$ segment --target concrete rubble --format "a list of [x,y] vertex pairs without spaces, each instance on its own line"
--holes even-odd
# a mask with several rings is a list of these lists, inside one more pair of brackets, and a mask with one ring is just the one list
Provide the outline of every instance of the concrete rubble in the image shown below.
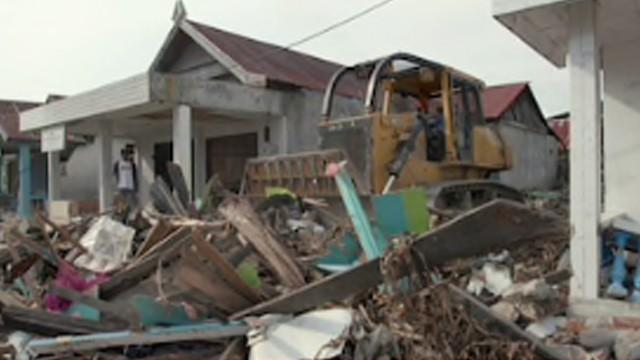
[[[571,275],[565,263],[569,237],[565,221],[539,201],[534,206],[495,200],[421,234],[408,233],[391,238],[364,238],[345,216],[315,199],[301,199],[283,189],[258,203],[225,191],[221,186],[211,185],[206,205],[198,208],[159,180],[154,186],[153,201],[140,211],[117,205],[111,213],[75,218],[61,226],[40,212],[32,222],[10,217],[3,222],[1,313],[5,343],[0,349],[6,358],[107,359],[271,359],[395,359],[408,358],[640,359],[640,320],[630,311],[596,317],[584,316],[591,304],[568,305],[568,282]],[[388,248],[379,256],[363,253],[364,246]],[[371,234],[379,233],[376,222],[371,222]]]

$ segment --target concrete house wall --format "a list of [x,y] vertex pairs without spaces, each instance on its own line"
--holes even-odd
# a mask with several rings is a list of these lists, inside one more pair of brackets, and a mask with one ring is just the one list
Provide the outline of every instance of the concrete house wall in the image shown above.
[[[613,44],[604,48],[603,54],[604,84],[604,185],[605,211],[615,212],[623,211],[636,220],[640,220],[640,206],[638,184],[640,180],[640,173],[638,169],[640,162],[640,109],[640,68],[637,61],[640,56],[640,39],[632,42]],[[575,122],[582,121],[576,118]]]

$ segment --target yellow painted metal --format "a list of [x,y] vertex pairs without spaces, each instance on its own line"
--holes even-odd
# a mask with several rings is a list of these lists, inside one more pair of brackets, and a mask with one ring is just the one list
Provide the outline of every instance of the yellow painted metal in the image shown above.
[[446,158],[450,161],[459,160],[457,148],[457,132],[455,122],[453,100],[453,88],[451,74],[446,70],[441,73],[441,87],[442,99],[443,113],[445,121],[446,147]]
[[491,168],[498,170],[507,169],[512,167],[512,154],[511,150],[499,136],[498,131],[489,127],[491,126],[476,126],[473,131],[473,142],[474,146],[473,153],[474,159],[473,161],[476,165]]
[[[366,155],[369,174],[362,174],[353,168],[348,171],[354,176],[358,190],[364,195],[381,194],[390,176],[388,167],[394,160],[404,141],[408,139],[416,125],[418,116],[415,112],[402,113],[392,112],[395,93],[408,92],[429,97],[440,96],[444,121],[446,154],[442,162],[427,161],[427,136],[421,133],[415,148],[393,188],[400,189],[415,186],[428,186],[448,181],[486,179],[491,172],[508,169],[511,165],[510,151],[496,131],[488,125],[474,124],[472,132],[472,158],[465,161],[460,160],[458,148],[458,133],[454,100],[457,96],[453,84],[452,73],[448,67],[437,71],[419,72],[417,76],[384,81],[381,86],[385,90],[381,108],[382,112],[368,113],[361,116],[324,121],[319,126],[325,130],[337,130],[352,127],[357,123],[367,122],[368,131],[364,132],[368,138],[371,153]],[[283,186],[302,196],[320,197],[337,196],[338,192],[330,178],[324,175],[322,165],[332,161],[349,160],[344,149],[327,149],[313,152],[255,159],[248,162],[244,185],[248,195],[260,195],[267,186]]]

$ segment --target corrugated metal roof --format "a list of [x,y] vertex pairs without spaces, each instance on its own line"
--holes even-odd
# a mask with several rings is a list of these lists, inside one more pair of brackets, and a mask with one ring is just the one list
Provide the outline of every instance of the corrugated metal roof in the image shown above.
[[485,118],[489,120],[495,120],[499,118],[515,103],[518,98],[528,87],[528,83],[515,83],[513,84],[509,84],[487,87],[484,91],[484,106]]
[[36,134],[29,134],[21,133],[19,129],[20,112],[25,111],[39,106],[42,104],[35,102],[4,100],[0,100],[0,125],[7,137],[6,141],[38,141],[40,137]]
[[[340,69],[343,65],[296,51],[283,48],[279,46],[260,41],[195,22],[189,21],[194,27],[223,52],[229,56],[247,71],[265,76],[271,82],[288,84],[315,90],[323,91],[333,74]],[[345,78],[341,83],[337,93],[353,97],[364,97],[364,86],[354,79]]]

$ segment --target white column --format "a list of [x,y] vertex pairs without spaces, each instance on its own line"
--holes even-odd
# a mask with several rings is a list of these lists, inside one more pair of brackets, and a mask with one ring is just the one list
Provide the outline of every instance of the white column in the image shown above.
[[194,134],[194,193],[196,198],[200,197],[202,196],[207,179],[206,168],[207,164],[206,163],[206,139],[203,131],[198,131],[197,134]]
[[60,157],[60,152],[48,152],[47,157],[48,177],[47,175],[48,183],[48,200],[51,201],[60,200],[61,192],[61,180]]
[[141,205],[147,204],[150,200],[150,189],[155,177],[153,153],[154,149],[154,144],[152,140],[148,139],[136,139],[136,147],[138,151],[138,176],[139,188],[138,195]]
[[191,108],[186,105],[177,105],[173,111],[173,161],[181,167],[189,191],[193,194],[192,183],[192,153],[191,149],[192,131],[192,123]]
[[571,255],[573,274],[571,285],[571,297],[594,299],[598,297],[601,244],[599,230],[599,223],[601,211],[601,131],[600,48],[598,40],[597,13],[597,2],[593,0],[574,3],[570,5],[570,27],[568,65],[570,73],[571,99],[570,111],[572,120],[570,134],[571,141],[570,176],[570,194],[571,198],[570,215],[572,228]]
[[113,198],[113,176],[112,141],[112,124],[111,120],[104,119],[100,120],[99,133],[96,139],[97,143],[99,157],[98,166],[98,186],[100,210],[104,211],[111,207]]

